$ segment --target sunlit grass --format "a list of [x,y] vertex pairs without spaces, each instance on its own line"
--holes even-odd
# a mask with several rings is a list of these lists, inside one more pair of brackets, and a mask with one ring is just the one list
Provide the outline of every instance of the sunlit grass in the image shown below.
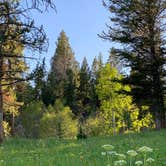
[[58,140],[54,139],[38,140],[14,139],[9,139],[4,142],[0,147],[0,166],[108,166],[107,160],[105,160],[105,156],[101,155],[103,151],[102,146],[105,145],[110,144],[116,147],[116,152],[125,154],[130,149],[135,150],[142,146],[148,146],[153,148],[153,156],[152,156],[155,160],[155,166],[166,166],[166,130],[163,131],[143,133],[139,134],[126,135],[122,135],[113,137],[100,137],[90,138],[83,140]]

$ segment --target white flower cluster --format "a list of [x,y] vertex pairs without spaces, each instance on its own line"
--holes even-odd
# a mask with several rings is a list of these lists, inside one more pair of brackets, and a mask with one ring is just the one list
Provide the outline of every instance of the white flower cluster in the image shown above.
[[103,145],[102,148],[104,148],[106,150],[113,150],[114,148],[115,147],[109,144],[105,144],[107,145]]
[[120,161],[115,161],[114,164],[114,166],[122,166],[127,165],[127,162],[124,160],[118,160]]
[[[128,162],[133,165],[137,166],[146,165],[148,164],[148,166],[152,164],[152,163],[156,161],[152,158],[146,158],[146,153],[153,152],[153,149],[149,147],[145,146],[140,147],[137,151],[133,150],[129,150],[128,149],[127,154],[129,156],[128,158],[125,154],[117,153],[116,151],[112,151],[114,148],[114,146],[108,144],[104,145],[101,147],[103,148],[107,151],[101,153],[103,156],[108,155],[108,158],[110,155],[111,159],[112,157],[112,164],[110,165],[114,164],[114,166],[124,166],[128,164]],[[139,152],[143,154],[144,157],[142,162],[141,160],[139,161],[135,161],[136,158],[135,157],[140,154],[139,153]],[[119,160],[115,161],[113,161],[114,160],[115,160],[116,157]],[[129,159],[129,161],[126,160]],[[133,160],[134,157],[135,159]]]
[[140,152],[144,153],[153,152],[153,149],[146,146],[142,146],[144,147],[141,147],[137,150]]
[[127,154],[132,157],[138,156],[137,155],[138,153],[134,150],[131,150],[127,151]]
[[136,166],[140,166],[144,164],[143,163],[142,161],[136,161],[135,164]]

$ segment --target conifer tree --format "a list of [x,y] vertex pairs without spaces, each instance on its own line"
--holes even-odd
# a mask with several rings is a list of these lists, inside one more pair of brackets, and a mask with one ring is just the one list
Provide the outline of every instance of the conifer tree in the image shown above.
[[43,59],[42,64],[40,64],[38,63],[36,67],[32,73],[31,74],[33,78],[34,87],[33,92],[34,96],[33,94],[33,100],[36,100],[41,101],[43,99],[43,95],[45,80],[46,74],[45,59]]
[[74,75],[73,71],[72,70],[68,70],[67,73],[68,77],[66,82],[65,83],[64,88],[65,104],[66,105],[70,107],[74,114],[76,114],[77,107],[76,104],[77,106],[76,102],[77,96],[76,97],[77,93],[78,85],[77,79],[77,75]]
[[[54,55],[52,59],[51,66],[51,70],[49,75],[51,83],[55,90],[54,91],[54,100],[57,98],[61,98],[61,99],[65,97],[64,94],[64,86],[68,79],[68,72],[72,73],[74,77],[75,76],[76,76],[78,72],[78,63],[75,59],[74,54],[70,46],[68,38],[63,30],[60,34],[60,35],[57,42],[57,47]],[[69,79],[71,79],[70,77]]]
[[103,66],[102,57],[102,56],[103,55],[99,54],[98,58],[95,57],[92,64],[91,71],[91,95],[90,93],[91,99],[91,106],[93,111],[96,112],[98,110],[99,104],[98,96],[96,92],[96,86],[98,82],[99,76],[99,74]]
[[124,71],[122,71],[123,67],[123,63],[119,56],[116,55],[116,50],[113,48],[112,47],[109,53],[109,57],[107,62],[111,65],[112,68],[116,68],[120,73]]
[[88,63],[86,58],[86,56],[83,60],[79,75],[80,82],[78,96],[79,100],[80,104],[79,102],[80,110],[80,117],[81,115],[83,119],[87,117],[89,115],[90,111],[91,96],[90,95],[91,86],[90,81],[90,69],[88,65]]

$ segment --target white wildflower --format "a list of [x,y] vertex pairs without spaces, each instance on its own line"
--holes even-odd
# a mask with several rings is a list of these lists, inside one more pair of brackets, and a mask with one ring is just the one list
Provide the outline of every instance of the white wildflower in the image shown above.
[[107,154],[110,155],[117,155],[117,152],[115,151],[108,151]]
[[116,156],[120,159],[126,159],[126,155],[122,154],[118,154],[117,152]]
[[130,150],[126,153],[130,156],[135,157],[138,153],[137,152],[133,150]]
[[151,163],[155,161],[153,158],[148,158],[146,161],[146,162]]
[[120,161],[116,161],[114,162],[114,166],[122,166],[127,164],[128,163],[124,160],[118,160]]
[[144,164],[143,163],[142,161],[136,161],[135,164],[136,166],[140,166]]
[[101,155],[105,156],[106,154],[106,152],[101,152]]
[[107,145],[103,145],[102,148],[104,148],[106,150],[113,150],[114,148],[115,147],[109,144],[105,144]]
[[153,149],[149,147],[145,146],[141,147],[137,150],[140,152],[145,153],[149,152],[153,152]]

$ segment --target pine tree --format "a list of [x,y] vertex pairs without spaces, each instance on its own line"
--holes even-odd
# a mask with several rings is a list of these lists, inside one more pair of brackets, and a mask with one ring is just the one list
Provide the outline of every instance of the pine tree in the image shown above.
[[90,75],[90,71],[86,57],[83,60],[79,75],[80,82],[78,95],[80,107],[80,117],[81,115],[83,119],[87,117],[90,113],[90,105],[91,99],[90,92],[91,88],[90,79],[91,78]]
[[109,0],[105,5],[111,13],[111,25],[108,32],[103,34],[103,37],[112,41],[117,42],[124,46],[120,48],[115,50],[117,55],[121,57],[125,61],[126,65],[130,67],[131,71],[130,75],[123,80],[124,83],[132,85],[132,89],[131,93],[135,102],[141,107],[143,105],[148,105],[155,118],[157,128],[165,127],[166,123],[165,110],[164,99],[166,82],[165,81],[165,67],[166,62],[165,57],[165,40],[164,36],[165,28],[164,30],[165,20],[165,12],[166,8],[164,0],[159,1],[153,0],[131,0],[127,1],[125,0],[117,1],[113,0]]
[[64,86],[68,79],[68,75],[67,74],[69,71],[73,73],[73,77],[74,75],[75,77],[78,72],[78,63],[75,59],[74,54],[71,48],[67,37],[64,31],[62,31],[58,39],[57,46],[55,53],[52,59],[51,65],[51,69],[50,73],[51,83],[55,90],[54,91],[54,98],[64,98]]
[[31,73],[33,80],[34,87],[33,92],[33,96],[32,96],[35,101],[37,100],[40,101],[44,99],[42,98],[43,96],[44,87],[46,75],[45,59],[43,59],[42,64],[40,64],[38,63],[36,67],[32,73]]
[[99,105],[98,94],[97,96],[96,90],[96,86],[98,82],[99,76],[99,74],[103,66],[102,57],[102,56],[103,55],[99,54],[98,58],[95,57],[92,64],[91,71],[91,89],[90,93],[91,91],[90,97],[91,95],[91,105],[93,112],[97,112]]
[[75,75],[72,70],[68,70],[67,73],[68,77],[66,82],[65,83],[64,88],[65,104],[65,105],[70,107],[74,114],[76,114],[77,108],[77,102],[76,104],[77,97],[78,81],[77,79],[78,75]]
[[110,67],[116,68],[119,72],[120,73],[124,71],[122,71],[123,67],[123,63],[119,56],[116,55],[116,50],[113,48],[112,47],[109,53],[109,57],[107,63],[108,63],[112,66]]

